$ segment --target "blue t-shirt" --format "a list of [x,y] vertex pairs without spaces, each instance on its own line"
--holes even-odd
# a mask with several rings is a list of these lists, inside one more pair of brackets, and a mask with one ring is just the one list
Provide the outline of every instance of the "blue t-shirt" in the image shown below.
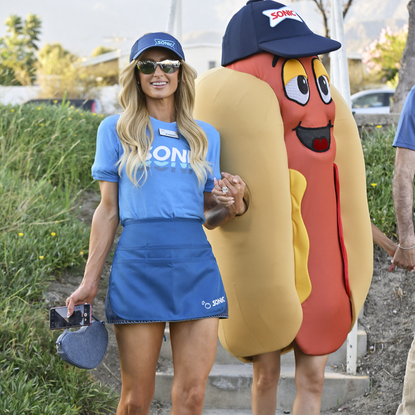
[[414,85],[408,94],[400,116],[398,125],[397,130],[393,144],[394,147],[401,147],[410,149],[415,151],[415,87]]
[[[119,177],[117,163],[124,152],[116,130],[116,125],[120,114],[107,117],[99,126],[97,137],[97,145],[95,159],[92,169],[92,176],[97,180],[112,182],[118,182],[119,202],[119,213],[121,225],[127,220],[166,218],[184,218],[205,220],[203,209],[204,192],[210,192],[214,186],[213,177],[220,177],[219,161],[220,149],[220,140],[219,133],[210,125],[200,121],[196,121],[206,133],[208,140],[207,160],[212,168],[212,173],[208,173],[206,182],[200,186],[196,175],[190,166],[189,159],[190,146],[181,134],[176,138],[160,135],[160,129],[163,135],[173,131],[178,132],[177,123],[166,123],[150,117],[154,135],[154,140],[147,157],[147,178],[145,182],[140,181],[136,187],[128,177],[124,167]],[[142,170],[138,169],[137,178],[141,176]]]

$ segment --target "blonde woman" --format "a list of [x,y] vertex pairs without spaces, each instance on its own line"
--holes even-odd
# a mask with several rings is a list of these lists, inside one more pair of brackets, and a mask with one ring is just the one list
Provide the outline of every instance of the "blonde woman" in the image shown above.
[[245,212],[246,206],[243,200],[245,184],[239,177],[224,173],[220,181],[219,158],[220,144],[218,132],[211,125],[192,119],[195,71],[187,65],[181,45],[175,38],[165,33],[149,33],[138,39],[131,50],[130,63],[120,74],[122,113],[105,119],[99,127],[95,162],[92,168],[93,177],[99,181],[102,200],[93,217],[88,259],[82,284],[66,301],[71,315],[75,304],[91,303],[96,295],[102,270],[119,221],[124,228],[114,256],[106,301],[106,321],[113,324],[118,344],[122,377],[122,391],[117,415],[148,414],[155,387],[155,373],[166,322],[169,322],[174,366],[174,378],[172,390],[173,415],[202,414],[205,385],[215,358],[219,318],[228,318],[227,301],[217,264],[202,228],[212,229]]

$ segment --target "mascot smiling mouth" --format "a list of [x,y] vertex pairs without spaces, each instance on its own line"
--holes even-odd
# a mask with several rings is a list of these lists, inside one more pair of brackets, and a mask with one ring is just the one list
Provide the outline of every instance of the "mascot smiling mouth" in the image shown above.
[[330,149],[331,137],[331,131],[332,125],[330,120],[327,126],[318,128],[309,128],[301,127],[301,121],[298,126],[292,130],[296,132],[297,136],[302,144],[312,151],[320,153],[328,151]]

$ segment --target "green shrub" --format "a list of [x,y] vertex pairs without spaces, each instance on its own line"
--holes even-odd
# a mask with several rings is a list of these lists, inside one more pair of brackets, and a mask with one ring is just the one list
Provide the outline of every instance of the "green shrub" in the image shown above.
[[396,127],[379,127],[369,131],[363,130],[362,135],[362,142],[366,168],[367,194],[371,221],[383,232],[390,237],[396,238],[396,221],[393,203],[392,190],[392,182],[394,171],[395,150],[392,145],[396,130]]
[[43,295],[51,278],[63,270],[83,263],[87,253],[89,227],[77,219],[75,212],[77,198],[82,191],[93,183],[90,171],[95,149],[96,131],[101,118],[88,112],[83,112],[67,106],[24,106],[17,107],[0,106],[0,311],[2,318],[0,322],[0,413],[41,415],[48,414],[99,414],[114,410],[117,399],[114,394],[94,380],[86,371],[75,368],[62,361],[56,353],[55,342],[60,332],[51,332],[48,327],[48,312],[43,301]]
[[20,176],[35,179],[45,178],[54,186],[64,187],[67,191],[72,186],[82,189],[92,182],[90,171],[94,158],[94,153],[96,138],[96,131],[103,116],[71,107],[67,104],[60,106],[31,104],[17,107],[7,106],[0,106],[0,155],[3,167],[19,172]]

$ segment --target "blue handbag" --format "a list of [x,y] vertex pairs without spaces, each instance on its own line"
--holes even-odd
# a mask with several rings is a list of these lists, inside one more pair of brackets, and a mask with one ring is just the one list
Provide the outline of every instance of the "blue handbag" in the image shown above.
[[76,331],[70,331],[67,329],[60,335],[56,342],[57,350],[60,357],[65,361],[70,364],[83,369],[92,369],[98,366],[104,357],[107,349],[108,341],[108,334],[104,321],[101,321],[93,315],[94,320],[91,324]]

